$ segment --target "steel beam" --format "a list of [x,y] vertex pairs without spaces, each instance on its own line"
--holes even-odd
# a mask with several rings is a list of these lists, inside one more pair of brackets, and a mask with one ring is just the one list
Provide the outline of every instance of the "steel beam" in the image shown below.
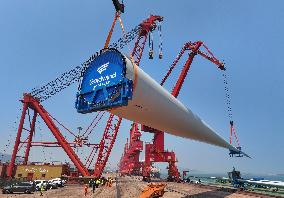
[[7,177],[12,177],[13,171],[15,165],[15,161],[18,150],[19,145],[20,143],[21,135],[23,127],[26,114],[27,108],[28,108],[28,104],[25,102],[23,102],[23,106],[22,113],[18,129],[17,135],[15,141],[15,143],[13,151],[11,158],[11,160],[7,169]]
[[33,114],[32,122],[30,128],[29,136],[28,139],[25,153],[24,162],[22,163],[27,164],[29,156],[31,145],[31,144],[35,130],[35,125],[36,121],[37,113],[38,112],[34,111],[34,116]]

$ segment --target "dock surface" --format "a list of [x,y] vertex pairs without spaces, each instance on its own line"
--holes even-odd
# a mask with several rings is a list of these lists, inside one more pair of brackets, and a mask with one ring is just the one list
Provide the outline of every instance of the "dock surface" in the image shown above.
[[[230,189],[215,186],[211,186],[199,184],[178,183],[170,182],[166,182],[165,192],[163,196],[165,198],[206,198],[210,197],[215,198],[242,198],[259,197],[263,198],[274,197],[278,196],[263,195],[253,192],[238,191]],[[102,186],[95,190],[94,194],[91,188],[88,189],[88,193],[86,197],[91,198],[95,197],[98,198],[138,198],[142,191],[149,183],[141,181],[141,177],[129,176],[123,177],[117,177],[115,181],[111,187]],[[64,187],[52,190],[45,191],[42,197],[47,198],[71,198],[84,197],[84,186],[77,184],[71,184]],[[36,192],[32,194],[0,194],[1,198],[11,197],[30,198],[40,197],[40,192]],[[155,183],[160,181],[152,181]]]

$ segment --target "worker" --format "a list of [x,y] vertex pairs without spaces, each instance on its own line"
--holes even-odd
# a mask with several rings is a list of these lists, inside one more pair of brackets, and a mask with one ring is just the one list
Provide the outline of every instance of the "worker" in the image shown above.
[[45,189],[43,184],[41,184],[40,189],[40,196],[43,196],[43,192]]
[[89,187],[92,187],[94,182],[94,180],[92,178],[89,182]]
[[99,177],[96,181],[96,188],[98,188],[100,184],[101,183]]
[[95,180],[92,181],[92,192],[94,193],[95,192],[96,184],[96,177]]
[[111,177],[109,177],[108,183],[110,188],[111,186],[112,188],[112,183],[113,181]]
[[84,186],[84,195],[87,196],[88,190],[88,185],[86,183]]
[[101,180],[101,185],[104,186],[105,186],[105,185],[107,181],[105,177],[102,177]]

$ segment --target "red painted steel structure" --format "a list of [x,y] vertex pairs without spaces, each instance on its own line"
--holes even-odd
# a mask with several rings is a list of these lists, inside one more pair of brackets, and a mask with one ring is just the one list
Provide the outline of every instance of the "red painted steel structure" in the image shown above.
[[26,149],[24,160],[24,164],[28,164],[27,163],[29,156],[30,150],[32,143],[33,135],[35,130],[35,126],[37,114],[35,111],[32,119],[31,129],[28,137],[28,139]]
[[[164,150],[164,132],[146,126],[142,126],[142,130],[154,133],[153,143],[146,144],[145,156],[145,160],[143,168],[143,175],[144,179],[150,179],[150,170],[152,162],[169,162],[168,171],[168,179],[171,180],[176,180],[176,181],[180,180],[180,175],[177,168],[176,164],[177,160],[173,151],[169,152]],[[202,41],[198,41],[194,43],[189,42],[185,44],[182,49],[178,56],[173,63],[165,76],[160,84],[163,85],[177,64],[184,53],[187,50],[191,51],[187,60],[171,93],[176,98],[179,94],[190,67],[195,56],[198,54],[207,59],[218,66],[219,69],[223,70],[225,69],[224,64],[217,59],[213,55],[206,45],[204,45]],[[200,50],[202,46],[206,49],[207,53]]]
[[[95,163],[95,167],[93,176],[97,177],[101,177],[101,175],[107,162],[113,146],[116,139],[117,134],[121,123],[122,119],[118,117],[111,114],[107,122],[106,128],[105,128],[103,136],[99,145],[99,152],[96,164]],[[114,125],[112,124],[115,123]]]
[[128,144],[128,138],[125,145],[124,150],[123,156],[121,158],[119,164],[120,173],[124,174],[139,175],[141,171],[140,170],[142,166],[142,164],[139,160],[140,153],[143,149],[143,141],[140,140],[142,134],[141,133],[139,129],[139,124],[135,123],[133,123],[131,128],[130,131],[130,140]]
[[[50,147],[62,147],[70,159],[74,164],[80,173],[84,176],[90,176],[88,168],[93,160],[87,160],[86,165],[84,165],[81,161],[75,152],[72,148],[81,147],[83,144],[89,147],[92,146],[93,148],[91,153],[88,159],[93,155],[92,159],[93,159],[96,152],[92,152],[95,150],[99,150],[99,154],[94,169],[94,176],[101,176],[103,170],[110,154],[117,135],[118,130],[120,126],[121,119],[114,119],[113,114],[108,121],[101,140],[99,144],[93,144],[87,143],[83,141],[75,141],[71,143],[67,142],[67,141],[61,133],[59,129],[54,122],[54,118],[47,112],[37,99],[33,97],[29,94],[24,94],[24,97],[22,101],[23,105],[23,109],[21,117],[13,151],[10,163],[7,170],[7,176],[12,178],[15,165],[15,160],[18,152],[23,145],[26,144],[26,149],[23,164],[27,164],[31,147],[35,146]],[[34,142],[32,141],[35,131],[35,125],[37,116],[40,116],[53,134],[57,141],[55,142]],[[30,131],[28,137],[25,141],[21,141],[22,131],[24,130]],[[30,129],[23,128],[26,116],[28,118]],[[34,110],[34,114],[32,120],[30,118],[30,110]],[[87,162],[90,164],[87,166]],[[64,126],[60,123],[64,128]],[[74,136],[74,134],[70,131]]]
[[161,22],[163,19],[163,17],[155,15],[150,15],[150,17],[142,22],[140,25],[141,28],[133,50],[131,54],[134,59],[135,64],[139,66],[142,56],[149,32],[154,31],[157,26],[157,22]]
[[[142,163],[139,160],[140,153],[143,149],[143,141],[140,140],[141,134],[138,123],[133,123],[131,128],[130,131],[130,135],[129,144],[127,140],[127,142],[124,149],[124,152],[120,160],[119,165],[119,169],[120,173],[125,174],[137,175],[141,174]],[[153,31],[157,26],[157,22],[161,22],[163,19],[163,17],[155,15],[151,15],[151,16],[140,24],[141,28],[136,41],[134,47],[132,51],[131,56],[136,65],[139,66],[145,46],[149,33]]]
[[52,133],[56,139],[58,143],[64,150],[70,159],[78,169],[81,174],[88,177],[89,173],[88,171],[85,167],[69,144],[56,126],[49,114],[39,102],[38,100],[34,98],[29,94],[24,94],[24,97],[22,101],[23,105],[23,109],[19,125],[18,131],[15,142],[14,149],[12,154],[11,161],[8,167],[7,172],[7,176],[12,178],[13,174],[13,170],[15,165],[16,154],[17,155],[20,143],[23,128],[24,122],[26,115],[27,111],[29,115],[29,109],[33,110],[34,112],[34,116],[31,124],[30,120],[29,118],[30,130],[25,156],[24,162],[26,165],[28,158],[32,142],[32,137],[34,133],[35,123],[37,115],[37,114],[41,117]]

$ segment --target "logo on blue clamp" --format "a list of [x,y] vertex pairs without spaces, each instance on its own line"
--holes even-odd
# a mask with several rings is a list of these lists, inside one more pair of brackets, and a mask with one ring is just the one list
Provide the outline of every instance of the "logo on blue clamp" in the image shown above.
[[107,68],[109,64],[109,62],[106,63],[100,66],[97,70],[98,73],[100,74],[107,69]]

